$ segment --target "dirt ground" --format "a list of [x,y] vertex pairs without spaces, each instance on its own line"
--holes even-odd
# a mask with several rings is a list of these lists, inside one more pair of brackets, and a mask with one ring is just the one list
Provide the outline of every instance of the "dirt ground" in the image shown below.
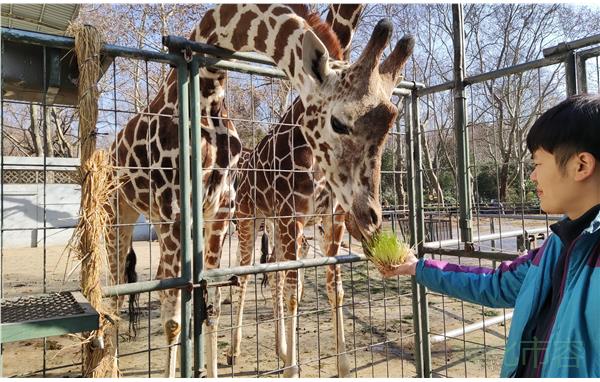
[[[382,280],[375,268],[364,263],[343,265],[345,330],[348,355],[351,363],[353,377],[415,377],[414,352],[414,334],[410,279]],[[221,352],[219,359],[219,375],[224,377],[281,376],[276,370],[283,366],[275,354],[273,317],[269,290],[260,288],[261,275],[250,279],[244,316],[242,355],[235,366],[226,366],[225,352],[230,342],[233,324],[232,306],[227,301],[223,303],[218,345]],[[305,276],[305,291],[299,309],[298,342],[300,372],[302,377],[336,377],[334,336],[325,284],[325,267],[306,269]],[[433,376],[464,377],[498,377],[505,340],[510,324],[502,323],[436,343],[431,346]],[[78,289],[78,271],[65,278],[67,259],[62,247],[3,249],[3,297],[10,297]],[[4,344],[2,358],[2,377],[76,377],[81,375],[81,356],[78,340],[65,335],[44,340],[31,340]],[[125,311],[121,312],[119,351],[121,355],[119,366],[125,377],[161,377],[164,369],[166,356],[165,342],[160,323],[160,310],[157,292],[140,296],[141,324],[137,337],[131,341],[127,334],[128,327]],[[486,308],[429,293],[428,304],[430,333],[437,335],[501,314],[503,310]],[[154,242],[135,242],[134,247],[138,256],[139,280],[149,280],[154,276],[159,257],[158,244]],[[237,238],[235,234],[226,240],[222,265],[235,264]],[[223,300],[230,300],[232,288],[222,288]],[[313,246],[308,257],[321,256],[311,240]],[[463,260],[462,263],[479,264],[476,260]],[[482,266],[491,266],[491,262],[482,262]]]

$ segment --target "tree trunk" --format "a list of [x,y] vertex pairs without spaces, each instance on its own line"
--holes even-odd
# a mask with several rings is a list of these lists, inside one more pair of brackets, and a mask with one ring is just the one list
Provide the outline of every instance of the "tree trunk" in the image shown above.
[[419,128],[421,137],[422,150],[424,157],[425,164],[427,171],[425,172],[430,186],[432,190],[436,193],[437,201],[443,208],[444,204],[444,197],[442,189],[434,169],[432,163],[431,155],[429,145],[424,133],[424,124],[420,124]]
[[45,142],[44,147],[44,151],[48,157],[52,157],[54,153],[53,146],[53,129],[49,126],[51,126],[50,121],[50,114],[53,108],[49,106],[43,107],[43,122],[42,126],[43,134]]
[[404,154],[402,148],[403,141],[401,135],[397,133],[396,138],[396,148],[394,174],[394,178],[396,193],[396,198],[398,205],[402,206],[406,206],[406,193],[404,189],[404,176],[401,172],[406,170],[406,166],[404,166],[404,160],[403,162]]
[[35,104],[30,104],[29,108],[30,122],[29,132],[31,136],[33,151],[33,156],[43,156],[43,150],[41,132],[40,125],[36,118],[39,113],[39,105]]

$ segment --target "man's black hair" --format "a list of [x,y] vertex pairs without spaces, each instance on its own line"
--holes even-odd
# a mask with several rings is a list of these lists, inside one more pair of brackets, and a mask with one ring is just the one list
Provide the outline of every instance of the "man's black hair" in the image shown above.
[[600,94],[580,94],[571,96],[562,102],[543,113],[532,126],[527,136],[527,147],[532,154],[537,150],[541,148],[554,155],[560,168],[564,169],[569,159],[576,153],[587,152],[593,155],[597,161],[600,161]]

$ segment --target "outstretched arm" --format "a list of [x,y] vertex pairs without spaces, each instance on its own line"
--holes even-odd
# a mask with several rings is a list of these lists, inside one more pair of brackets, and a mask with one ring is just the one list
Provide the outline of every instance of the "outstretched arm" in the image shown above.
[[512,261],[503,261],[497,269],[459,265],[437,260],[425,259],[417,260],[412,254],[403,265],[393,268],[379,269],[384,277],[390,277],[398,275],[414,275],[419,283],[433,291],[471,302],[491,307],[506,308],[514,307],[515,302],[530,265],[538,250],[536,249]]

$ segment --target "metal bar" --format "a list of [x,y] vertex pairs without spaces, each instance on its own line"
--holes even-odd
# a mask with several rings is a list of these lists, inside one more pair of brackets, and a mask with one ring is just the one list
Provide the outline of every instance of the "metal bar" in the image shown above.
[[287,79],[287,75],[281,70],[275,68],[255,66],[257,65],[238,62],[231,62],[223,59],[211,57],[204,57],[200,56],[199,59],[202,66],[238,72],[248,74],[255,74],[274,78]]
[[[485,73],[464,78],[463,84],[467,85],[471,85],[514,74],[525,71],[553,65],[564,61],[566,54],[563,54],[524,63],[500,69]],[[422,89],[416,89],[418,95],[422,96],[452,89],[455,83],[454,81],[450,81]],[[590,56],[594,56],[600,54],[600,48],[594,48],[592,53],[590,49]]]
[[565,59],[565,73],[566,87],[567,95],[573,95],[578,93],[577,84],[577,73],[576,56],[575,52],[571,51],[567,55]]
[[[523,229],[518,230],[501,232],[502,233],[495,233],[482,235],[478,235],[477,237],[473,238],[473,242],[479,242],[499,239],[506,238],[515,237],[524,234]],[[458,239],[447,239],[449,240],[444,240],[424,243],[424,247],[429,248],[434,248],[450,246],[459,244]],[[549,229],[545,228],[534,228],[532,229],[527,229],[525,233],[530,234],[547,233]]]
[[526,220],[540,220],[544,221],[549,220],[553,220],[557,221],[563,218],[563,215],[527,215],[505,214],[481,213],[479,213],[478,216],[483,218],[484,217],[494,217],[498,218],[500,217],[504,219],[520,219],[522,216]]
[[255,274],[280,271],[292,270],[331,265],[348,263],[368,260],[364,254],[349,254],[347,255],[340,255],[333,257],[323,257],[310,259],[258,264],[250,266],[238,266],[222,269],[213,269],[203,272],[201,276],[202,280],[208,282],[219,282],[230,277],[235,276],[251,275]]
[[[423,244],[425,240],[424,214],[423,187],[422,141],[419,115],[418,98],[413,98],[411,103],[412,113],[412,120],[411,127],[415,138],[413,142],[414,146],[413,155],[412,159],[414,163],[414,185],[416,192],[415,196],[416,212],[416,236],[417,250],[419,257],[423,257]],[[431,352],[429,340],[429,332],[428,301],[426,289],[423,285],[418,285],[418,290],[419,300],[418,307],[421,332],[421,353],[423,370],[422,377],[431,377]]]
[[[74,47],[74,38],[47,34],[43,33],[28,31],[2,27],[1,32],[1,40],[25,43],[36,45],[49,46],[60,48],[71,49]],[[101,52],[111,56],[117,56],[135,59],[146,60],[150,60],[159,62],[176,64],[184,62],[183,58],[178,55],[119,46],[109,44],[105,44],[102,49]]]
[[513,312],[509,312],[509,313],[499,316],[494,317],[468,325],[463,328],[458,328],[447,332],[443,335],[437,335],[431,337],[431,343],[436,343],[445,341],[449,339],[481,329],[504,322],[511,319],[513,315]]
[[454,70],[454,126],[457,144],[457,159],[459,206],[459,224],[462,242],[468,243],[472,241],[472,231],[471,222],[472,218],[471,203],[471,189],[470,178],[471,180],[469,157],[469,143],[466,116],[466,96],[464,88],[464,75],[465,71],[464,60],[464,41],[463,18],[462,6],[457,4],[452,5],[453,23]]
[[[420,299],[418,286],[414,275],[411,279],[413,322],[413,328],[415,335],[414,345],[416,374],[418,378],[423,376],[421,318],[419,306]],[[408,200],[408,219],[410,235],[410,245],[414,247],[418,243],[417,238],[416,199],[415,165],[413,160],[407,160],[407,174],[409,178],[407,186]],[[413,102],[419,102],[414,92],[412,98],[406,98],[404,107],[405,113],[406,138],[407,148],[407,157],[411,159],[414,157],[415,145],[415,134],[413,114]],[[417,252],[418,256],[422,255]]]
[[181,277],[176,278],[172,278],[139,282],[127,284],[122,284],[103,287],[103,297],[109,297],[122,296],[135,293],[139,293],[155,291],[178,288],[190,287],[192,284],[187,280]]
[[596,44],[600,44],[600,34],[595,34],[597,35],[590,36],[580,39],[568,42],[563,42],[555,46],[543,49],[543,53],[544,57],[547,57],[562,53],[564,52],[571,51],[587,46]]
[[418,89],[416,92],[419,97],[425,96],[426,95],[440,92],[445,91],[452,89],[454,85],[454,81],[450,81],[441,84],[435,85],[421,89]]
[[261,54],[244,52],[237,52],[222,48],[190,40],[179,36],[168,35],[162,37],[162,43],[171,50],[178,51],[182,51],[188,49],[188,48],[197,53],[203,53],[229,60],[235,59],[249,62],[273,66],[276,64],[267,56]]
[[556,64],[564,61],[565,54],[549,58],[545,58],[520,64],[481,74],[465,78],[465,83],[470,85],[487,81],[497,78],[519,73],[526,71]]
[[466,251],[463,249],[456,249],[434,248],[426,248],[423,252],[430,254],[436,254],[446,256],[452,256],[466,258],[470,258],[488,260],[500,261],[513,260],[520,256],[518,254],[501,252],[481,251]]
[[600,54],[600,47],[594,47],[586,50],[580,51],[579,50],[578,54],[581,58],[584,61],[590,58],[599,56]]
[[581,57],[578,52],[575,54],[576,68],[576,78],[577,88],[579,93],[587,93],[587,79],[586,60]]
[[[192,195],[193,229],[193,280],[194,284],[200,283],[203,269],[203,185],[202,181],[203,171],[201,165],[194,165],[192,168]],[[199,63],[197,59],[191,61],[191,90],[190,94],[192,154],[192,163],[197,164],[201,164],[201,132],[200,119],[201,109],[200,100],[201,96],[200,89]],[[195,378],[199,378],[201,370],[204,368],[204,347],[202,331],[205,313],[205,303],[202,289],[196,288],[193,293],[194,325],[193,329],[194,335],[194,365],[193,374]]]
[[[178,82],[179,112],[179,157],[180,203],[180,216],[181,268],[182,278],[188,282],[192,282],[192,275],[191,250],[192,252],[190,201],[191,194],[190,173],[190,147],[189,124],[189,72],[186,64],[177,66]],[[182,377],[189,378],[192,374],[191,330],[191,291],[184,288],[181,292],[181,347],[180,370]]]

